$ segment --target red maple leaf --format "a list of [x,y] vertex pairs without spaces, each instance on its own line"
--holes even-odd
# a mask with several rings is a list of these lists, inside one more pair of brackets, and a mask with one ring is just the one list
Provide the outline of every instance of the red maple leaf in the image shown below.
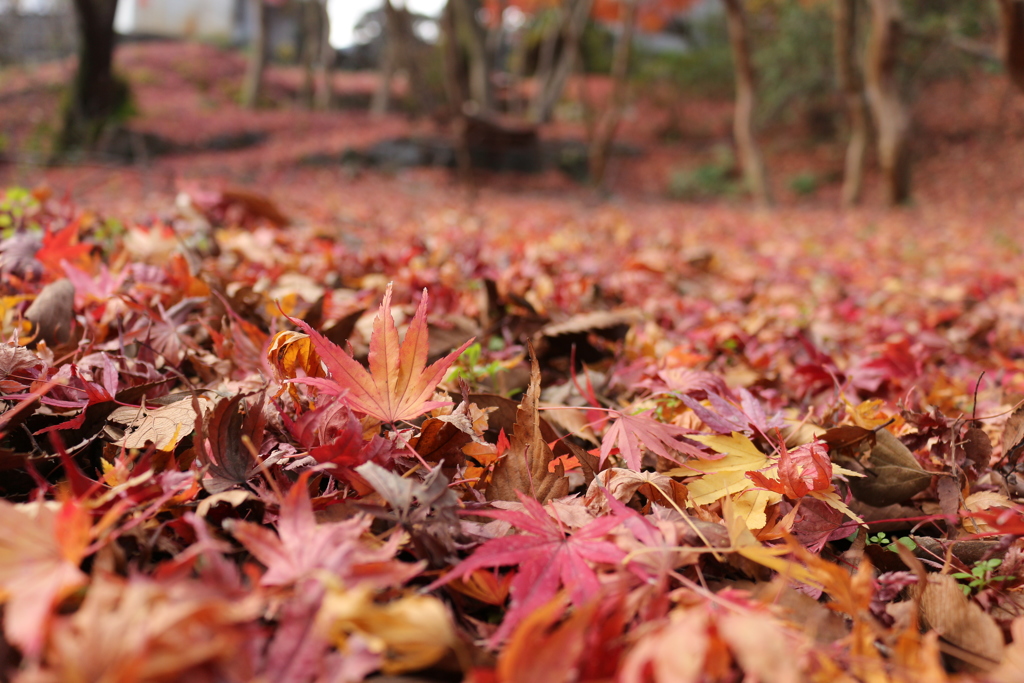
[[656,454],[682,465],[678,453],[708,459],[710,455],[690,444],[681,440],[682,436],[692,432],[685,428],[660,422],[649,415],[654,411],[646,411],[637,415],[628,415],[614,411],[610,411],[617,419],[604,436],[600,454],[600,461],[602,465],[614,447],[618,447],[629,468],[637,471],[641,470],[641,457],[640,442]]
[[518,566],[518,572],[510,584],[511,606],[501,626],[491,639],[496,643],[502,641],[524,617],[549,602],[562,586],[568,591],[573,605],[581,606],[599,594],[600,582],[590,563],[617,564],[625,557],[625,552],[613,543],[602,539],[625,519],[617,515],[607,515],[597,519],[568,536],[561,524],[550,516],[541,504],[517,491],[525,510],[521,512],[510,510],[479,511],[474,514],[507,521],[526,533],[492,539],[486,542],[451,572],[430,586],[435,588],[455,579],[467,577],[482,567]]
[[791,451],[787,449],[784,441],[779,440],[780,455],[778,465],[778,479],[770,479],[760,472],[752,471],[746,475],[758,485],[784,495],[792,500],[798,500],[813,491],[827,491],[832,489],[832,464],[827,452],[827,446],[822,441],[816,441],[805,444]]
[[81,218],[73,221],[61,230],[53,231],[48,227],[43,237],[42,245],[35,257],[39,260],[50,273],[58,274],[62,272],[61,262],[80,263],[93,251],[94,245],[80,241]]
[[391,309],[392,286],[389,282],[379,313],[374,321],[369,354],[369,372],[350,356],[303,321],[292,320],[312,338],[317,352],[329,371],[330,378],[301,378],[294,381],[316,386],[323,391],[338,396],[353,409],[387,423],[409,420],[444,404],[429,399],[451,365],[474,340],[468,340],[458,349],[427,367],[428,341],[426,314],[428,297],[426,289],[401,345]]

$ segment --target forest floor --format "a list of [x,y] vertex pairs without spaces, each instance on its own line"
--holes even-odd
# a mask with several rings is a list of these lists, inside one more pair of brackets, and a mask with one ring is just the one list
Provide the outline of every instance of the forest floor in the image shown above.
[[[999,76],[982,74],[924,85],[914,97],[914,201],[898,210],[881,206],[877,172],[870,171],[862,208],[838,208],[842,139],[813,139],[799,120],[766,127],[762,137],[778,206],[759,210],[715,180],[724,195],[691,202],[669,198],[673,176],[715,165],[729,144],[730,103],[638,91],[625,117],[604,194],[551,170],[536,174],[479,173],[469,189],[447,168],[374,169],[340,161],[347,153],[403,136],[444,137],[441,123],[365,113],[374,76],[337,73],[335,88],[353,108],[311,113],[295,105],[298,70],[270,68],[265,108],[251,113],[233,104],[243,69],[241,56],[209,46],[146,42],[119,47],[116,63],[135,88],[134,132],[177,145],[179,152],[116,164],[41,165],[70,63],[0,71],[0,528],[24,530],[0,544],[0,678],[18,680],[346,680],[432,668],[430,680],[511,681],[999,681],[1024,681],[1024,140],[1024,100]],[[546,142],[583,139],[584,123],[564,119],[542,131]],[[590,79],[589,96],[598,98],[608,84]]]

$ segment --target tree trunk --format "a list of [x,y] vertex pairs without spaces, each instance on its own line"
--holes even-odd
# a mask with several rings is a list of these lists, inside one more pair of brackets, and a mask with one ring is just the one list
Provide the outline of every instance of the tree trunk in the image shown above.
[[314,93],[316,88],[315,65],[318,60],[319,54],[320,27],[319,23],[318,0],[305,0],[300,4],[301,27],[301,43],[300,56],[303,73],[303,77],[300,92],[300,100],[307,109],[313,109]]
[[[557,64],[545,74],[538,73],[537,91],[530,112],[530,120],[535,123],[542,123],[550,120],[555,106],[561,97],[569,77],[573,72],[579,49],[579,44],[595,0],[574,0],[567,14],[564,24],[562,49]],[[558,35],[554,36],[556,43]]]
[[77,69],[64,113],[63,127],[57,142],[57,153],[61,154],[75,148],[93,149],[105,128],[115,120],[127,101],[128,93],[126,85],[115,77],[112,66],[116,37],[113,24],[118,0],[74,0],[73,6],[76,14],[79,40],[79,56]]
[[263,0],[249,0],[249,4],[254,16],[254,31],[250,43],[249,61],[242,88],[241,99],[242,105],[253,110],[258,106],[262,88],[263,77],[266,65],[269,48],[269,14]]
[[1002,32],[1001,38],[1000,51],[1006,70],[1013,84],[1024,93],[1024,0],[999,0]]
[[741,166],[746,183],[756,202],[761,205],[770,205],[771,199],[764,163],[756,142],[753,130],[753,120],[756,103],[756,92],[755,77],[749,44],[745,13],[742,0],[723,0],[726,9],[728,30],[734,63],[736,82],[736,99],[734,115],[734,134]]
[[868,99],[878,136],[878,151],[883,177],[885,201],[893,206],[908,201],[910,194],[910,171],[909,140],[910,118],[906,107],[902,101],[897,75],[898,56],[903,33],[902,16],[898,0],[870,0],[872,30],[868,45],[865,69]]
[[622,33],[616,44],[611,65],[612,91],[608,102],[598,121],[590,144],[589,157],[589,173],[592,184],[599,187],[604,178],[612,142],[621,119],[626,100],[629,62],[636,23],[638,0],[625,0]]
[[385,41],[384,52],[379,68],[379,77],[377,87],[372,100],[370,110],[372,116],[379,117],[386,113],[389,106],[392,82],[399,63],[400,43],[402,39],[399,23],[400,19],[399,13],[390,0],[385,0],[383,7],[385,15]]
[[463,67],[463,58],[458,39],[458,25],[454,0],[449,0],[442,14],[442,24],[444,32],[444,63],[445,87],[451,109],[454,116],[454,129],[453,133],[458,173],[461,180],[465,183],[470,183],[472,176],[472,166],[467,136],[467,121],[463,106],[468,97],[461,74]]
[[485,115],[490,114],[492,97],[490,82],[490,65],[488,61],[484,32],[476,18],[476,11],[478,3],[474,0],[449,0],[449,4],[454,3],[458,42],[467,51],[469,66],[469,85],[470,103],[473,115]]
[[845,162],[845,167],[842,191],[842,202],[844,206],[851,206],[860,202],[862,193],[865,159],[869,136],[867,103],[864,95],[862,79],[855,61],[856,48],[857,0],[835,0],[833,17],[835,33],[834,44],[838,81],[847,111],[850,130]]
[[331,25],[326,0],[317,0],[316,5],[319,16],[319,28],[320,32],[318,44],[319,49],[315,67],[315,79],[317,83],[314,100],[314,108],[324,111],[330,108],[333,98],[333,83],[332,72],[335,60],[335,51],[330,42]]

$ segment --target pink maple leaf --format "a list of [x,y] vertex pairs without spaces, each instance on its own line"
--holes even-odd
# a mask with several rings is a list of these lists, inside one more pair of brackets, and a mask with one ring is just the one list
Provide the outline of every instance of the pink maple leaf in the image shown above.
[[429,345],[426,318],[428,296],[426,290],[401,344],[391,309],[392,286],[390,282],[379,311],[374,321],[368,358],[369,372],[342,349],[314,330],[305,321],[293,320],[312,340],[317,352],[329,371],[330,378],[301,378],[292,381],[313,385],[328,393],[338,396],[353,409],[387,423],[413,419],[446,403],[429,400],[448,369],[474,339],[468,340],[458,349],[427,367]]
[[708,459],[710,455],[681,438],[692,431],[685,428],[660,422],[651,417],[652,410],[635,415],[629,415],[615,411],[610,411],[617,419],[604,436],[600,454],[600,461],[602,466],[614,447],[618,447],[629,468],[637,471],[641,469],[641,443],[656,454],[682,465],[678,453]]
[[292,486],[281,505],[276,534],[262,525],[232,519],[229,530],[267,569],[260,583],[271,586],[290,585],[310,576],[319,569],[336,574],[344,583],[369,582],[373,585],[391,586],[403,583],[421,571],[421,565],[394,561],[401,539],[398,534],[380,547],[372,547],[361,539],[371,524],[371,518],[361,516],[334,523],[317,524],[307,489],[305,474]]
[[429,588],[435,588],[458,578],[465,578],[481,567],[518,566],[518,572],[510,584],[511,606],[501,626],[491,639],[496,643],[502,641],[523,618],[549,602],[562,586],[568,590],[572,603],[578,606],[586,603],[597,595],[600,589],[600,581],[591,563],[617,565],[627,554],[612,542],[602,539],[625,519],[615,514],[600,517],[568,536],[562,524],[551,517],[539,502],[517,491],[525,511],[503,510],[479,511],[474,514],[507,521],[525,533],[492,539],[479,546],[474,553],[443,578],[433,583]]

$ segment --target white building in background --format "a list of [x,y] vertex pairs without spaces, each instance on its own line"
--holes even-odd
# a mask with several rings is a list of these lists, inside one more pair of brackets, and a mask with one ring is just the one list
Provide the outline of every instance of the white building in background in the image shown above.
[[226,42],[240,40],[240,20],[243,16],[243,0],[119,0],[115,20],[115,30],[122,35],[142,35],[181,38],[195,38]]

